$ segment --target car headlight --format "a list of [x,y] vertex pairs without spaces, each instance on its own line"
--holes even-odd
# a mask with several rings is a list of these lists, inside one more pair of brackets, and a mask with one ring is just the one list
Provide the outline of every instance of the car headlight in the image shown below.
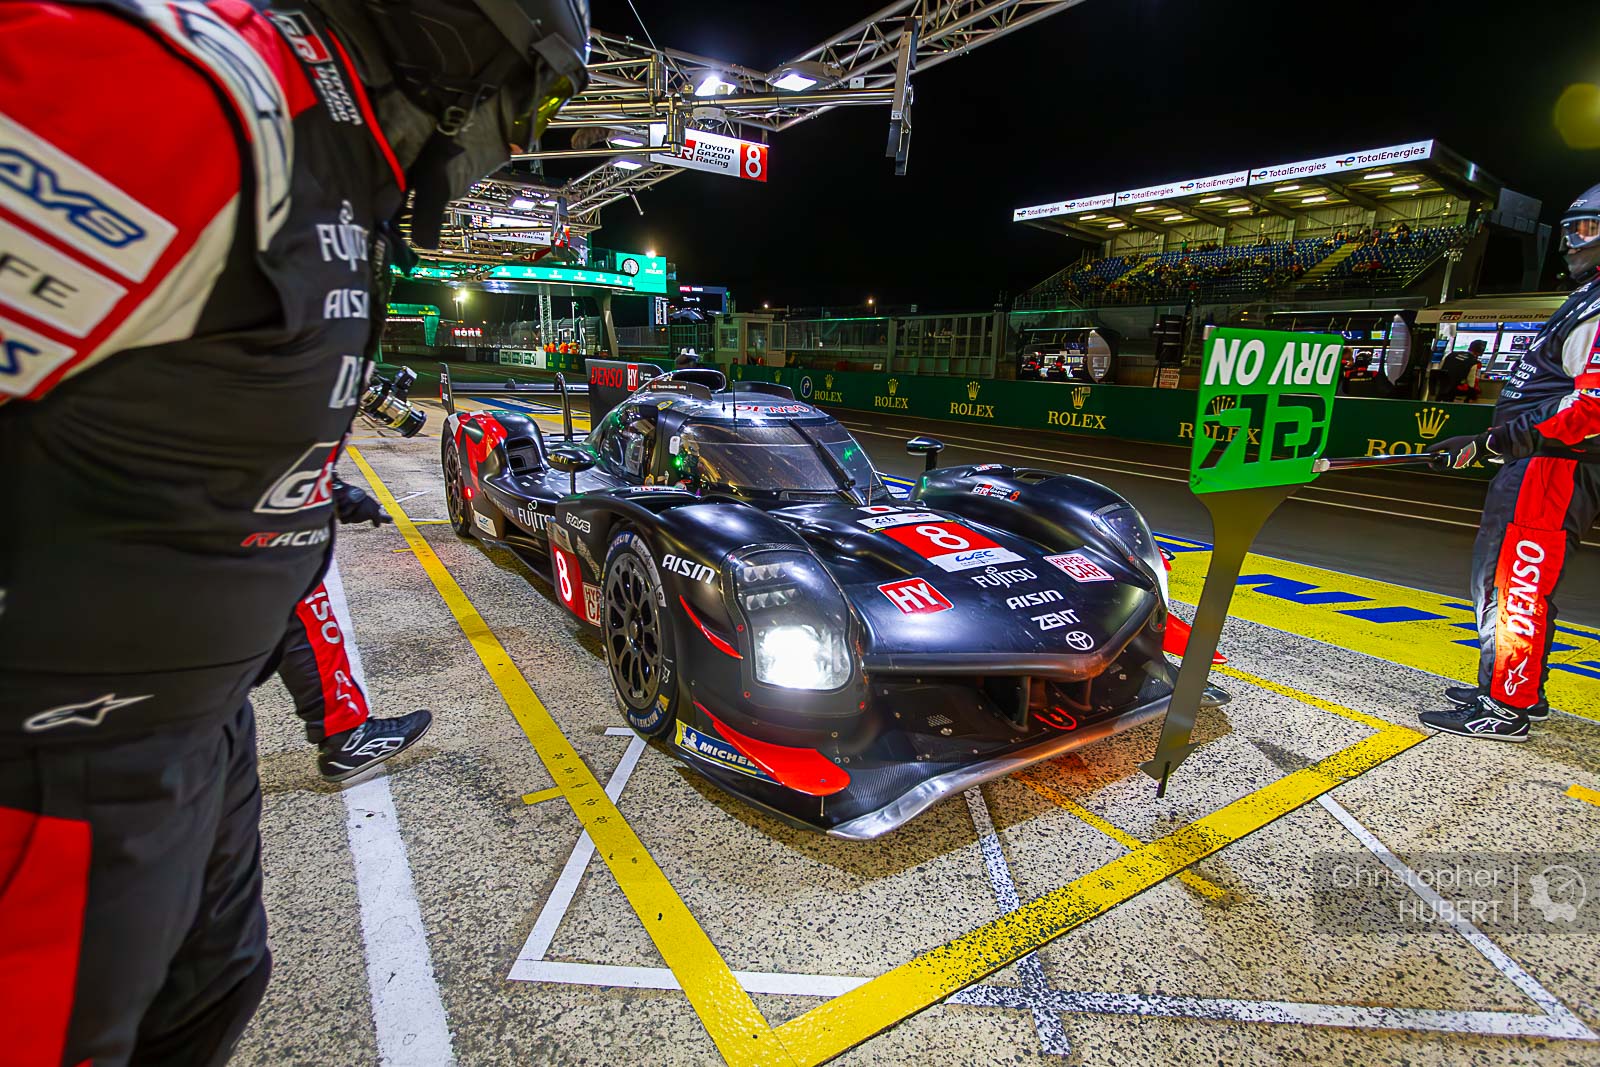
[[838,689],[849,681],[853,667],[848,635],[848,613],[841,591],[818,562],[806,552],[772,549],[737,554],[729,561],[735,598],[750,635],[755,676],[761,683],[784,688],[820,691]]
[[1130,562],[1142,563],[1159,585],[1164,603],[1169,601],[1166,567],[1159,548],[1146,522],[1135,508],[1125,502],[1104,507],[1095,513],[1095,521],[1112,540],[1123,549]]

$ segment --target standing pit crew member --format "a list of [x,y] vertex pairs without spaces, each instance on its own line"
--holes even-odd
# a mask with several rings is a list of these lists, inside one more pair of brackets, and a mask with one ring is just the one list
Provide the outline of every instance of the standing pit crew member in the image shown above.
[[1481,651],[1478,686],[1446,689],[1454,709],[1421,713],[1421,722],[1440,731],[1516,743],[1527,740],[1530,722],[1548,717],[1545,686],[1557,612],[1555,600],[1565,561],[1600,513],[1600,184],[1572,203],[1561,221],[1561,245],[1576,289],[1542,328],[1502,389],[1488,432],[1444,440],[1432,447],[1439,465],[1461,470],[1480,458],[1503,464],[1489,486],[1473,555],[1472,586],[1478,618]]
[[270,968],[262,907],[254,719],[247,697],[283,636],[285,621],[327,567],[332,475],[379,332],[390,260],[409,256],[393,225],[410,193],[412,239],[436,247],[444,205],[495,168],[583,84],[589,21],[584,0],[316,0],[269,10],[254,0],[13,0],[0,6],[0,467],[18,514],[0,527],[0,1063],[24,1065],[221,1064],[262,998]]
[[[293,699],[297,714],[304,721],[307,740],[318,747],[318,771],[325,780],[338,782],[354,777],[414,745],[432,725],[432,713],[424,709],[393,718],[372,718],[364,691],[352,671],[346,644],[325,585],[321,583],[296,605],[281,645],[277,673]],[[331,487],[338,522],[348,524],[371,522],[374,528],[393,521],[382,506],[362,489],[344,482],[335,474]]]

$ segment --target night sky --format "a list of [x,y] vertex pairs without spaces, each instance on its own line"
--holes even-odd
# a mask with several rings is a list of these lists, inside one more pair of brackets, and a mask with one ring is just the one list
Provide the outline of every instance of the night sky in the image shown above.
[[[896,179],[886,158],[887,108],[841,108],[773,137],[768,184],[686,172],[640,196],[644,218],[625,200],[606,209],[596,244],[625,249],[655,248],[677,264],[679,281],[730,285],[744,308],[777,305],[918,304],[925,310],[987,307],[1005,290],[1014,296],[1087,248],[1009,221],[1013,207],[1433,136],[1545,206],[1546,222],[1600,176],[1600,151],[1568,149],[1556,133],[1551,112],[1568,84],[1600,81],[1600,11],[1593,2],[1456,3],[1356,0],[1312,6],[1267,0],[1087,0],[1079,6],[918,76],[909,175]],[[657,43],[765,70],[873,11],[872,0],[791,4],[634,0]],[[626,0],[595,0],[595,26],[643,39]]]

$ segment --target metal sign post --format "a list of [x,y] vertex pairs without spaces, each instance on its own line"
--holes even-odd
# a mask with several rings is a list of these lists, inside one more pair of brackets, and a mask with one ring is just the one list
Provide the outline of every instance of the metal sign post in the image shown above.
[[1141,768],[1159,783],[1157,796],[1163,796],[1169,776],[1197,747],[1190,738],[1243,561],[1264,523],[1296,487],[1312,481],[1326,443],[1343,352],[1343,339],[1335,335],[1226,329],[1215,329],[1207,341],[1191,455],[1191,486],[1212,517],[1214,548],[1190,636],[1156,752]]

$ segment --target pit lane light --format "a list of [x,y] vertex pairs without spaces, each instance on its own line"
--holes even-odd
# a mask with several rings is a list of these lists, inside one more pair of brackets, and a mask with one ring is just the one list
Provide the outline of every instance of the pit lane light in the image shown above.
[[813,61],[802,61],[783,65],[767,75],[766,80],[774,88],[789,92],[800,92],[824,83],[831,83],[837,80],[839,73],[838,68],[831,68],[822,63]]
[[699,98],[703,98],[721,95],[730,95],[738,88],[732,83],[725,80],[717,72],[713,71],[708,73],[694,89],[694,95]]
[[1393,186],[1387,191],[1396,193],[1403,192],[1413,192],[1420,189],[1420,183],[1411,183]]
[[1325,202],[1329,199],[1326,195],[1313,195],[1301,199],[1300,204],[1311,204]]
[[854,669],[848,638],[848,609],[836,584],[808,552],[769,549],[737,554],[729,560],[737,604],[746,622],[753,653],[754,675],[759,682],[781,688],[816,691],[836,690],[848,682]]
[[526,198],[517,198],[512,200],[508,206],[510,210],[521,211],[532,211],[536,206],[534,201]]
[[607,142],[613,146],[627,148],[644,148],[650,143],[647,135],[628,129],[612,131],[607,137]]
[[1251,212],[1251,208],[1248,204],[1227,209],[1229,214],[1239,214]]
[[631,156],[623,156],[617,158],[612,161],[612,166],[626,171],[631,171],[642,169],[646,164],[642,158]]

